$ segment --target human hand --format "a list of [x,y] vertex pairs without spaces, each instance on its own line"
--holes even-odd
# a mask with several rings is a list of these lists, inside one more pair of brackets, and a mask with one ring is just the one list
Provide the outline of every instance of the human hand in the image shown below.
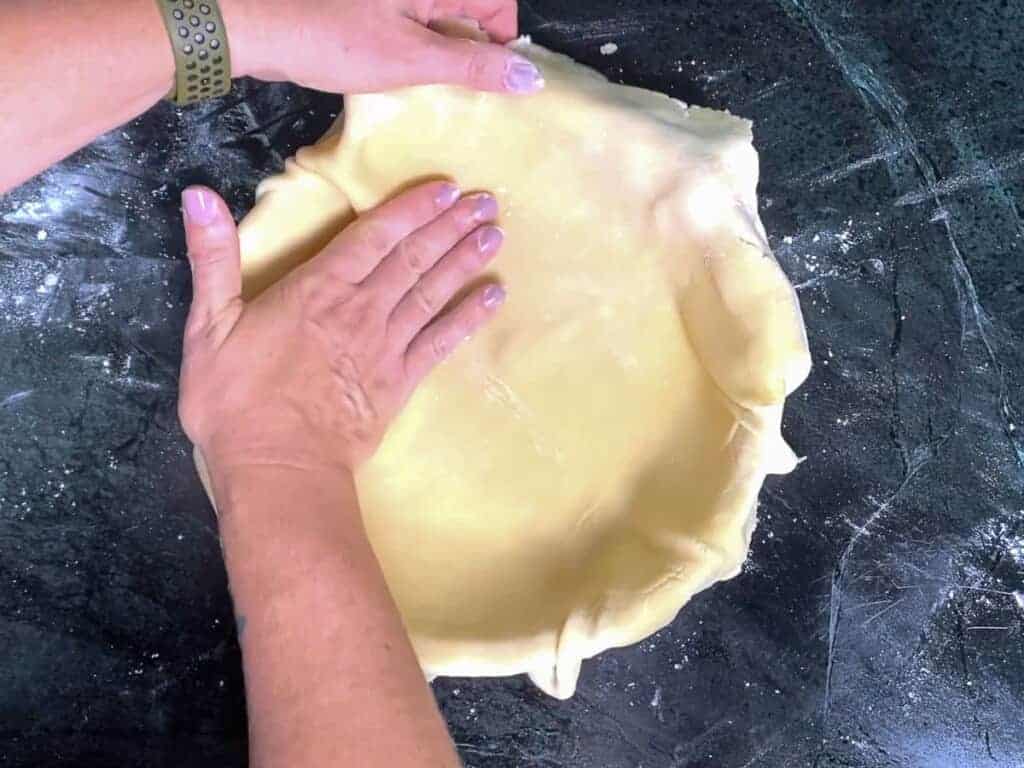
[[504,289],[493,283],[480,284],[446,312],[444,307],[492,260],[504,237],[494,225],[498,205],[491,195],[460,196],[455,185],[435,182],[421,185],[368,212],[342,231],[324,250],[249,303],[242,301],[239,247],[236,226],[224,202],[208,188],[190,187],[183,194],[186,235],[193,278],[193,301],[186,326],[180,384],[179,414],[185,430],[213,470],[267,464],[316,469],[353,469],[373,453],[393,416],[428,372],[490,317],[504,300]]
[[[266,80],[289,80],[309,88],[338,93],[370,92],[417,84],[450,83],[481,90],[530,93],[543,87],[543,79],[534,64],[501,45],[517,36],[517,6],[515,0],[290,0],[281,3],[264,0],[231,0],[226,10],[229,31],[233,32],[232,46],[237,75],[249,75]],[[495,43],[449,38],[431,30],[427,25],[456,19],[476,21]]]

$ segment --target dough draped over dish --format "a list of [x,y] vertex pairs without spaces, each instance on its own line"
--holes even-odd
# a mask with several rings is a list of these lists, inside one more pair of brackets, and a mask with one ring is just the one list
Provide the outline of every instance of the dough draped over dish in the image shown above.
[[749,122],[722,112],[686,106],[664,95],[610,83],[599,74],[523,39],[514,45],[541,68],[547,84],[540,94],[524,98],[436,85],[347,98],[343,121],[260,186],[257,205],[240,226],[246,294],[254,295],[320,248],[353,218],[420,180],[451,177],[465,191],[490,190],[499,200],[506,245],[492,267],[509,292],[507,303],[491,324],[430,375],[395,421],[378,453],[356,476],[366,528],[427,675],[489,676],[527,673],[543,691],[560,698],[573,694],[583,658],[637,641],[666,625],[693,594],[740,571],[755,522],[756,498],[766,473],[788,473],[797,462],[779,432],[784,400],[804,379],[811,365],[796,294],[771,255],[756,207],[758,164]]

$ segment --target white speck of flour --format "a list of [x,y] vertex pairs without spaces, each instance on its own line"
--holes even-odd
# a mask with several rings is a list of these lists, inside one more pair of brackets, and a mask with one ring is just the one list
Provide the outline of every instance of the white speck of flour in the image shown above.
[[36,288],[36,293],[41,294],[49,294],[58,283],[59,279],[57,275],[49,272],[45,277],[42,284]]
[[602,55],[609,56],[614,54],[618,52],[619,47],[616,43],[612,42],[608,42],[600,47],[600,52]]

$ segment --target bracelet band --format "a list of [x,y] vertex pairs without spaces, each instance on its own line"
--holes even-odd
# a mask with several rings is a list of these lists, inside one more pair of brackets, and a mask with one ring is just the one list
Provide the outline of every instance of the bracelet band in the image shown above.
[[186,106],[207,98],[212,98],[229,93],[231,86],[230,58],[226,30],[217,0],[155,0],[159,8],[170,38],[176,66],[175,84],[167,98],[179,105]]

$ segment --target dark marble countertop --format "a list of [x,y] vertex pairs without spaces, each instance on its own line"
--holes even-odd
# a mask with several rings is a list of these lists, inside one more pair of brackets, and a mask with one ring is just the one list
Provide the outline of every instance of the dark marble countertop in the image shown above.
[[[788,406],[785,433],[805,461],[794,474],[767,482],[751,556],[741,576],[699,595],[668,628],[640,644],[586,662],[576,698],[558,703],[519,679],[438,681],[434,689],[467,765],[605,768],[968,766],[1024,766],[1024,440],[1021,435],[1024,310],[1024,111],[1019,96],[1024,67],[1024,4],[1018,1],[956,2],[781,0],[766,3],[532,0],[521,4],[524,31],[618,79],[752,118],[762,162],[761,211],[776,254],[800,292],[816,368]],[[0,200],[0,766],[242,766],[247,760],[240,659],[214,521],[175,418],[177,366],[189,285],[177,210],[179,189],[195,181],[220,188],[240,216],[251,206],[254,184],[323,131],[341,106],[337,98],[292,87],[241,82],[230,97],[184,112],[160,105]]]

